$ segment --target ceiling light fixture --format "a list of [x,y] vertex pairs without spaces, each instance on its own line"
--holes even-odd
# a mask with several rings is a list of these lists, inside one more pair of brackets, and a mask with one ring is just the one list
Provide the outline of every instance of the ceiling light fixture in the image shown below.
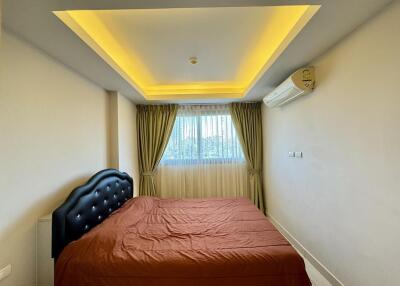
[[195,56],[191,57],[190,56],[189,61],[192,65],[193,63],[193,65],[198,63],[198,61],[197,57],[193,57]]

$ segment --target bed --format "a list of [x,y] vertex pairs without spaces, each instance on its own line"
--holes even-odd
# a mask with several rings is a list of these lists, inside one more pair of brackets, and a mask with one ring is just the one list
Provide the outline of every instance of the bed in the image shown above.
[[259,285],[289,285],[294,286],[311,285],[302,258],[259,210],[246,198],[233,199],[191,199],[179,200],[150,197],[133,197],[133,188],[132,179],[126,174],[116,170],[108,169],[98,173],[91,178],[88,183],[74,190],[64,203],[53,214],[53,255],[55,259],[55,286],[101,286],[105,285],[120,286],[153,286],[208,285],[212,286]]

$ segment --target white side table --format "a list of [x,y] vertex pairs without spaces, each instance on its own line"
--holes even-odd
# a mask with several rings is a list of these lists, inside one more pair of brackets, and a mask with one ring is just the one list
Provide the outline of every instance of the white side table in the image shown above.
[[54,286],[54,260],[51,256],[52,234],[52,215],[50,214],[39,218],[37,226],[37,235],[36,239],[37,251],[37,257],[36,261],[37,265],[37,286]]

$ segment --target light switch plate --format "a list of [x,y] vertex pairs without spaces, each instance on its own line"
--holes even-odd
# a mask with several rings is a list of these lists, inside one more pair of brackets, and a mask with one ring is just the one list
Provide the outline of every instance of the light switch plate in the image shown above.
[[303,157],[303,153],[301,152],[295,152],[295,157],[298,158],[302,158]]
[[289,153],[288,151],[288,156],[291,157],[295,157],[295,152],[290,151]]
[[4,279],[10,275],[11,273],[11,264],[8,265],[4,267],[5,268],[0,269],[0,281]]

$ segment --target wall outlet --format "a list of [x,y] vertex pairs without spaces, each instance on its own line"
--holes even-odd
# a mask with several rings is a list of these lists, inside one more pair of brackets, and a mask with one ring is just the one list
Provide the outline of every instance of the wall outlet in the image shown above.
[[10,275],[11,275],[11,269],[12,271],[11,264],[8,265],[4,267],[5,268],[0,269],[0,281],[4,279]]

